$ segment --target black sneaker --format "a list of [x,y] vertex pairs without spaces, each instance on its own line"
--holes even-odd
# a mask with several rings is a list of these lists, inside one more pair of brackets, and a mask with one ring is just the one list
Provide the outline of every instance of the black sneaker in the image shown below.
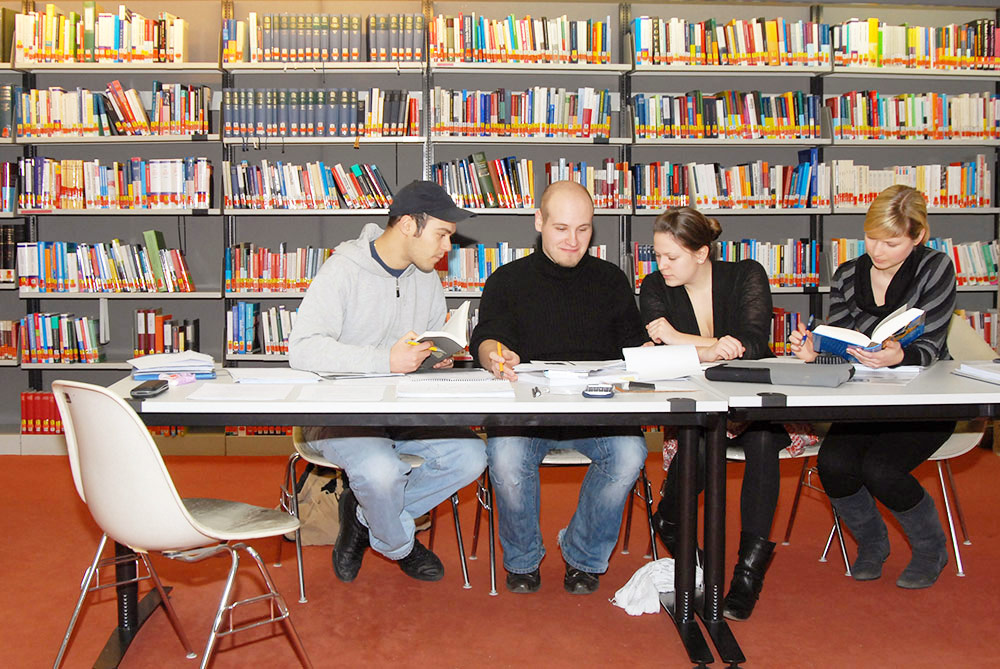
[[564,589],[571,594],[590,594],[596,591],[599,585],[599,574],[590,573],[574,568],[567,563],[564,581]]
[[397,561],[402,571],[409,576],[415,579],[425,581],[437,581],[442,579],[444,575],[444,568],[440,560],[434,553],[423,546],[416,538],[412,549],[409,555]]
[[339,507],[339,514],[340,528],[332,554],[332,561],[335,574],[340,581],[350,582],[355,579],[361,567],[364,554],[369,545],[369,530],[357,518],[357,500],[352,490],[348,489],[341,496]]
[[540,588],[540,571],[536,568],[533,572],[521,574],[517,573],[507,572],[506,581],[506,587],[510,592],[518,594],[525,594],[537,592]]

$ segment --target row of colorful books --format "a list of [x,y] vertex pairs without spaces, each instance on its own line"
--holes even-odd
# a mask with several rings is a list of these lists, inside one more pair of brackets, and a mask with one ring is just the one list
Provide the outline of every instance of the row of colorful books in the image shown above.
[[306,290],[325,261],[334,251],[330,248],[310,246],[289,250],[285,242],[280,243],[276,251],[257,246],[251,242],[245,242],[235,246],[227,247],[224,253],[224,282],[226,291],[285,292]]
[[278,161],[262,160],[258,166],[245,160],[238,163],[224,162],[224,202],[226,208],[259,210],[274,209],[292,209],[315,210],[387,208],[392,203],[393,193],[375,164],[355,164],[345,168],[341,163],[330,165],[322,161],[308,163],[304,166]]
[[54,293],[122,293],[193,292],[195,288],[183,254],[179,249],[167,249],[160,231],[150,230],[143,233],[145,244],[120,243],[118,239],[93,244],[57,241],[20,242],[17,246],[17,272],[19,289],[23,292]]
[[516,18],[512,15],[497,19],[490,19],[480,15],[460,13],[456,15],[437,15],[429,26],[429,50],[432,63],[464,62],[493,63],[517,62],[530,63],[571,63],[604,64],[611,62],[610,48],[611,26],[610,16],[603,21],[598,19],[570,20],[565,15],[553,18],[535,17]]
[[0,320],[0,359],[5,360],[18,360],[20,326],[19,322],[14,320]]
[[735,19],[722,23],[713,18],[698,22],[674,17],[668,19],[640,15],[632,19],[633,53],[635,65],[716,65],[821,66],[830,64],[831,44],[831,33],[829,24],[807,21],[789,21],[779,17],[775,19],[754,18],[748,19]]
[[133,341],[133,356],[138,356],[162,353],[173,353],[191,350],[196,351],[200,350],[200,319],[175,319],[172,314],[164,313],[162,308],[136,309],[134,322]]
[[696,90],[685,94],[638,93],[633,95],[631,113],[635,138],[643,139],[683,138],[688,139],[720,138],[725,139],[811,139],[821,137],[820,96],[799,91],[791,91],[780,94],[728,90],[709,95]]
[[[788,239],[782,242],[769,242],[752,239],[745,239],[736,241],[721,240],[717,242],[718,247],[717,258],[722,261],[735,262],[748,259],[757,261],[765,268],[771,287],[810,287],[819,285],[819,245],[816,240],[802,239]],[[639,288],[645,276],[658,270],[656,256],[652,245],[633,242],[633,250],[635,288]]]
[[20,394],[21,434],[59,434],[63,433],[61,417],[52,392],[26,391]]
[[819,162],[816,148],[799,151],[800,164],[796,165],[775,165],[760,160],[726,167],[715,163],[681,163],[657,162],[646,164],[638,163],[631,166],[637,210],[685,206],[716,209],[816,208],[830,205],[830,166]]
[[777,356],[793,355],[788,343],[789,337],[793,331],[797,330],[800,322],[806,322],[801,312],[790,311],[779,307],[773,307],[773,313],[772,326],[769,335],[769,346],[772,352]]
[[228,354],[234,355],[258,353],[271,354],[288,354],[288,340],[297,315],[297,310],[290,310],[283,305],[262,309],[259,302],[238,301],[226,312],[226,349]]
[[358,15],[321,13],[301,14],[249,12],[246,20],[224,19],[222,27],[223,63],[299,62],[422,61],[424,54],[424,14],[372,14],[365,17]]
[[14,29],[14,45],[13,62],[20,64],[88,62],[153,63],[185,62],[187,51],[188,22],[167,12],[160,12],[156,19],[148,18],[130,10],[122,3],[116,13],[102,11],[96,0],[83,0],[83,15],[74,11],[64,15],[53,3],[46,3],[44,12],[34,11],[16,15]]
[[17,202],[17,193],[18,171],[16,165],[10,162],[0,162],[0,212],[14,213]]
[[289,426],[269,426],[227,425],[224,429],[225,436],[238,436],[242,437],[249,436],[291,436],[293,432],[293,427]]
[[871,203],[880,192],[891,185],[900,184],[912,187],[923,193],[929,207],[981,208],[993,206],[993,186],[992,171],[985,155],[978,153],[974,161],[953,162],[949,164],[905,165],[876,169],[866,165],[855,165],[853,159],[832,160],[833,192],[832,198],[834,206],[863,207]]
[[999,32],[994,18],[980,18],[961,24],[954,23],[936,27],[905,24],[891,25],[876,18],[852,19],[833,27],[834,61],[835,65],[858,65],[876,67],[936,68],[945,69],[1000,69]]
[[976,311],[959,309],[955,312],[966,319],[966,320],[987,343],[996,350],[1000,340],[1000,334],[998,334],[998,315],[997,311]]
[[535,202],[533,160],[513,156],[488,160],[484,152],[478,152],[467,158],[433,164],[431,168],[431,180],[442,186],[459,206],[486,208],[534,208]]
[[224,90],[222,102],[223,132],[225,137],[331,137],[359,135],[369,137],[421,136],[422,92],[397,89],[324,89],[242,88]]
[[[481,291],[486,281],[496,268],[500,266],[531,254],[536,249],[512,247],[506,242],[500,242],[494,245],[488,245],[481,243],[464,247],[454,244],[447,256],[436,267],[446,292],[453,291]],[[607,246],[602,244],[589,247],[588,254],[607,260]]]
[[848,92],[827,98],[824,103],[830,111],[832,122],[832,135],[834,139],[904,139],[908,140],[995,139],[1000,135],[1000,96],[991,92],[951,94],[929,92],[923,93],[884,94],[874,90]]
[[[135,88],[124,89],[117,79],[108,84],[104,92],[97,92],[78,87],[72,91],[57,87],[24,90],[14,86],[14,121],[17,136],[26,138],[133,135],[181,135],[208,134],[212,89],[206,86],[153,81],[151,95],[151,109],[147,111],[138,92]],[[0,91],[0,110],[2,109],[2,91]]]
[[212,166],[207,157],[148,159],[135,157],[126,162],[113,161],[110,165],[102,165],[98,158],[90,161],[69,159],[59,160],[43,157],[19,158],[20,188],[18,195],[19,208],[26,210],[78,209],[109,209],[208,208],[210,204]]
[[456,135],[461,136],[495,135],[529,137],[611,137],[611,112],[616,103],[617,93],[590,87],[581,87],[575,90],[564,88],[537,86],[523,91],[513,91],[508,89],[484,90],[452,90],[436,87],[431,92],[431,127],[434,136]]
[[105,357],[98,338],[99,324],[96,318],[63,313],[30,313],[19,321],[21,346],[21,363],[79,363],[90,364],[103,361]]
[[545,183],[550,184],[557,181],[571,181],[583,185],[593,198],[595,209],[616,209],[633,207],[632,178],[628,162],[617,162],[611,158],[604,159],[595,164],[589,164],[585,161],[574,162],[561,157],[557,162],[546,162],[544,167]]

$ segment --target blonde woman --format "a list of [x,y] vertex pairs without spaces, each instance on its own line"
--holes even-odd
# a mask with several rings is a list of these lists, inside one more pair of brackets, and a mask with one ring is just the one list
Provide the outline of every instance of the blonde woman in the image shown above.
[[[875,504],[876,498],[896,516],[911,546],[913,557],[896,582],[899,587],[913,589],[932,586],[947,562],[946,541],[934,502],[911,473],[946,441],[954,427],[954,422],[929,421],[900,423],[835,423],[822,444],[818,459],[820,478],[834,508],[857,540],[858,552],[851,575],[858,581],[878,579],[890,551],[886,526]],[[939,359],[949,359],[945,338],[955,302],[956,286],[954,269],[949,256],[925,246],[929,233],[924,196],[910,187],[895,185],[884,190],[870,206],[864,224],[866,254],[840,265],[831,282],[829,324],[871,333],[876,323],[902,305],[926,310],[924,334],[904,347],[894,340],[885,341],[881,350],[872,352],[854,348],[847,349],[860,363],[873,368],[907,365],[929,365]],[[802,325],[790,338],[792,352],[808,362],[816,358],[810,334]]]

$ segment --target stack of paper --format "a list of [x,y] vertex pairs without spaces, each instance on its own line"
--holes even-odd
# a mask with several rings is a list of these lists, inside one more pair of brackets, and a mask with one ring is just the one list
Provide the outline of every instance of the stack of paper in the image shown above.
[[145,355],[128,360],[132,368],[132,378],[138,380],[159,379],[161,375],[174,374],[193,374],[198,378],[215,378],[214,361],[212,356],[194,351]]
[[665,345],[628,348],[623,349],[627,372],[638,377],[629,380],[650,381],[676,379],[698,374],[701,368],[696,348],[692,345]]
[[292,369],[286,366],[282,367],[260,367],[256,368],[234,367],[226,369],[236,383],[269,384],[292,384],[315,383],[320,382],[320,376],[311,372]]
[[953,370],[954,374],[968,377],[996,384],[1000,384],[1000,365],[995,362],[988,361],[978,362],[962,363],[957,369]]
[[396,386],[396,397],[401,398],[504,398],[513,399],[515,395],[513,387],[510,382],[504,379],[489,378],[485,379],[476,378],[464,379],[457,378],[443,379],[423,379],[419,377],[405,377]]

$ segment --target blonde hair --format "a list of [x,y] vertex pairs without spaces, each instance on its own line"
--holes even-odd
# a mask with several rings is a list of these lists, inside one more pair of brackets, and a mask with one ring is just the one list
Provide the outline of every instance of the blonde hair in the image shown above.
[[925,198],[920,192],[911,187],[902,185],[893,185],[882,191],[869,207],[864,223],[865,235],[875,238],[883,238],[904,236],[924,244],[931,237],[927,220],[927,207]]

